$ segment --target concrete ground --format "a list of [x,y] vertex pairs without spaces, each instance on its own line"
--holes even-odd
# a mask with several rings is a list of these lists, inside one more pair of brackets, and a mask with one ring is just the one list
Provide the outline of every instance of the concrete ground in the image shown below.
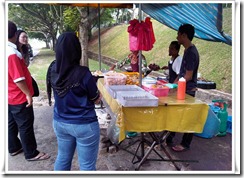
[[[199,173],[199,171],[204,174],[206,173],[223,172],[227,174],[231,172],[233,168],[232,155],[232,135],[228,133],[225,137],[214,137],[210,139],[201,138],[201,137],[194,136],[191,146],[191,149],[185,152],[179,153],[173,152],[170,148],[166,146],[167,151],[172,155],[174,159],[187,160],[198,160],[198,162],[177,162],[176,164],[180,167],[180,171],[177,171],[173,164],[167,161],[147,161],[141,166],[139,171],[135,171],[137,164],[132,164],[133,155],[127,152],[122,149],[118,149],[114,146],[107,147],[102,141],[106,140],[106,122],[100,120],[101,130],[101,139],[99,155],[97,162],[97,169],[100,173],[98,174],[122,174],[126,171],[133,174],[142,173],[147,173],[144,171],[150,171],[149,174],[166,174],[170,173],[177,174]],[[57,153],[57,144],[55,135],[52,126],[52,119],[53,107],[45,105],[40,105],[36,104],[34,109],[35,117],[35,121],[34,126],[38,148],[38,150],[45,152],[51,155],[50,159],[43,161],[29,162],[24,159],[23,153],[16,156],[12,157],[7,154],[7,162],[6,167],[7,173],[27,174],[29,170],[34,174],[40,174],[47,173],[54,174],[53,169],[55,160]],[[79,171],[79,167],[77,163],[77,155],[75,154],[72,166],[72,170],[69,174]],[[129,144],[127,143],[132,141],[131,139],[127,139],[121,143],[121,148]],[[175,139],[175,143],[179,143],[181,138],[182,134],[178,133]],[[135,151],[138,143],[129,148],[130,150]],[[162,151],[161,151],[159,147],[155,149],[166,158]],[[154,153],[150,157],[158,158]],[[146,146],[145,151],[148,149]]]

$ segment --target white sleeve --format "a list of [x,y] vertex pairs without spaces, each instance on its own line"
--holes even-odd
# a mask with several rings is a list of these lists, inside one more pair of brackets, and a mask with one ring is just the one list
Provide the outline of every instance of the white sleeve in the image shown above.
[[172,69],[177,73],[175,74],[179,74],[181,66],[182,61],[182,57],[180,56],[178,56],[175,60],[173,64]]

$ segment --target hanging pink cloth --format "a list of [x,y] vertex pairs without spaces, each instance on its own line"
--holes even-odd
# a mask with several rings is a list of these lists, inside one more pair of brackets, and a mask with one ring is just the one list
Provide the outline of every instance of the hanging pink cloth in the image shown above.
[[142,20],[140,24],[139,21],[135,19],[134,19],[129,22],[131,24],[129,25],[127,30],[129,34],[129,46],[131,51],[135,51],[140,50],[148,51],[152,49],[155,42],[156,41],[155,38],[152,26],[152,24],[149,17],[147,17],[144,23]]
[[155,42],[156,41],[154,33],[153,28],[152,22],[151,22],[149,17],[146,17],[145,22],[146,23],[148,24],[150,33],[149,35],[151,36],[149,38],[151,41],[152,46]]

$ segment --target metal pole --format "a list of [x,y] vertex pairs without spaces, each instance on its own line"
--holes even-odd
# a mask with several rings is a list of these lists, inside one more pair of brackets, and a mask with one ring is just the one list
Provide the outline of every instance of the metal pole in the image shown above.
[[99,54],[98,59],[99,57],[99,69],[101,72],[101,47],[100,32],[100,4],[98,4],[98,42]]
[[[142,87],[142,52],[143,51],[139,50],[139,86]],[[141,23],[141,3],[139,3],[139,23]]]

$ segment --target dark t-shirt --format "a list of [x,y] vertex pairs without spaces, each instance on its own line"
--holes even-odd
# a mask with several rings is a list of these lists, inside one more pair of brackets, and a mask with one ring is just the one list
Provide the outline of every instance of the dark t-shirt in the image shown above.
[[184,53],[183,57],[180,71],[179,76],[179,78],[184,77],[186,72],[186,70],[191,71],[193,71],[193,75],[191,80],[186,83],[186,92],[188,92],[192,90],[192,89],[197,87],[197,76],[199,64],[199,54],[197,49],[194,44],[193,46],[190,46]]

